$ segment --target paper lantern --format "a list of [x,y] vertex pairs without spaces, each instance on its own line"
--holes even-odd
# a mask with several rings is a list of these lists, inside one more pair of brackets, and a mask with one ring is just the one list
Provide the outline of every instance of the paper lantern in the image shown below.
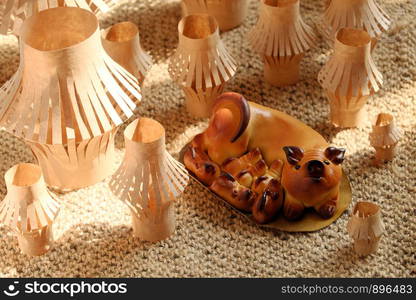
[[325,37],[331,40],[334,40],[336,33],[342,28],[348,27],[366,30],[371,37],[373,47],[383,33],[389,29],[391,22],[388,16],[378,4],[375,0],[331,0],[328,4],[323,17],[322,24],[323,33]]
[[217,23],[213,17],[206,14],[187,15],[180,21],[178,26],[179,34],[179,44],[176,52],[170,60],[169,65],[169,72],[171,77],[177,84],[181,86],[185,93],[187,109],[193,116],[200,117],[210,117],[212,106],[214,101],[224,90],[225,84],[235,75],[237,67],[236,63],[226,49],[220,38]]
[[140,118],[132,122],[126,129],[124,133],[126,150],[123,162],[112,178],[109,185],[113,193],[120,199],[127,204],[130,209],[132,216],[134,234],[141,239],[154,242],[165,239],[171,235],[175,228],[175,222],[174,201],[183,191],[188,182],[188,174],[182,165],[170,156],[165,147],[165,130],[161,124],[154,120],[146,118]]
[[316,35],[312,28],[305,24],[301,17],[299,7],[299,0],[288,0],[284,1],[270,0],[260,0],[260,12],[258,22],[248,35],[248,39],[254,51],[258,53],[262,58],[264,63],[264,74],[266,81],[276,86],[283,86],[295,84],[299,79],[299,70],[300,64],[305,52],[313,46],[317,39]]
[[208,14],[212,16],[218,21],[219,27],[221,31],[227,31],[241,25],[246,17],[248,12],[248,8],[249,0],[182,0],[182,7],[184,16],[203,13]]
[[7,195],[0,204],[0,223],[4,224],[8,226],[17,233],[19,245],[23,253],[34,256],[41,255],[49,250],[53,241],[52,228],[53,222],[59,211],[59,204],[52,196],[47,189],[39,166],[32,164],[23,163],[14,166],[5,173],[5,180],[7,188]]
[[331,116],[331,120],[334,125],[340,127],[357,127],[362,125],[365,119],[365,106],[367,99],[379,90],[383,83],[382,75],[378,70],[371,56],[370,49],[371,38],[366,31],[360,29],[344,28],[337,33],[333,55],[319,73],[318,80],[323,88],[330,102]]
[[33,151],[42,169],[46,183],[50,186],[63,190],[80,188],[96,183],[111,174],[113,163],[113,139],[118,126],[133,115],[141,98],[138,80],[108,56],[102,46],[97,17],[87,10],[70,7],[60,7],[42,11],[26,20],[23,24],[20,39],[21,51],[21,61],[18,71],[0,90],[0,125],[15,136],[25,139]]
[[402,136],[400,129],[395,126],[395,123],[392,115],[384,113],[380,113],[377,118],[376,122],[373,126],[370,135],[370,144],[375,148],[376,152],[375,162],[378,163],[394,160],[393,159],[396,153],[396,147],[398,143]]
[[375,203],[365,202],[358,202],[354,208],[353,212],[347,225],[347,229],[351,238],[354,240],[354,250],[358,255],[365,256],[377,251],[381,237],[384,232],[384,225],[382,221],[380,208]]
[[135,24],[131,22],[121,22],[110,27],[103,31],[102,36],[103,45],[110,57],[138,79],[141,86],[147,73],[152,65],[152,59],[142,48],[140,42],[139,30]]
[[0,34],[5,34],[13,32],[14,34],[18,34],[23,21],[27,18],[40,11],[51,8],[69,6],[77,7],[90,10],[95,13],[108,11],[109,7],[117,2],[116,0],[6,0],[5,5],[2,11],[0,11],[1,17],[0,30]]

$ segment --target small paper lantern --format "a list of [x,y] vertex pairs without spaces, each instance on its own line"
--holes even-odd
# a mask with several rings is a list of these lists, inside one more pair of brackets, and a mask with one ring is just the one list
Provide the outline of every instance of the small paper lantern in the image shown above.
[[11,32],[15,34],[19,34],[20,27],[25,19],[40,11],[51,8],[69,6],[77,7],[90,10],[95,13],[108,11],[110,5],[115,4],[117,0],[6,0],[5,6],[0,16],[1,21],[0,26],[0,34],[6,34]]
[[188,174],[182,165],[170,156],[165,147],[165,130],[161,124],[154,120],[146,118],[139,118],[128,125],[124,133],[126,150],[123,162],[112,178],[109,185],[112,192],[130,208],[132,219],[134,235],[144,240],[154,242],[168,238],[174,231],[175,225],[174,201],[183,191],[188,182]]
[[142,48],[140,42],[139,30],[135,24],[131,22],[121,22],[110,27],[103,31],[102,36],[103,46],[110,57],[138,79],[141,85],[142,85],[146,75],[152,65],[152,59]]
[[305,52],[313,46],[317,40],[316,35],[312,28],[305,24],[301,17],[299,7],[299,0],[288,0],[284,1],[270,0],[260,0],[260,15],[257,23],[248,35],[248,39],[254,51],[261,55],[264,63],[264,74],[266,81],[275,86],[283,86],[295,84],[299,79],[299,72],[300,64]]
[[7,188],[7,195],[0,204],[0,223],[5,224],[17,233],[19,245],[23,253],[34,256],[42,255],[49,250],[53,241],[52,228],[52,224],[59,211],[59,204],[52,196],[47,189],[39,166],[32,164],[23,163],[14,166],[5,173],[5,180]]
[[362,125],[365,119],[365,106],[367,99],[379,90],[383,83],[383,79],[382,75],[378,70],[371,56],[370,49],[371,38],[365,30],[350,28],[342,28],[337,34],[334,49],[334,53],[319,73],[318,80],[323,88],[330,102],[331,118],[333,125],[344,128],[347,127],[358,127]]
[[206,14],[187,15],[180,21],[178,26],[179,34],[179,44],[176,52],[171,58],[169,64],[169,73],[171,77],[177,84],[181,86],[185,93],[187,109],[193,116],[200,117],[210,117],[212,106],[214,101],[219,95],[223,93],[225,85],[236,73],[237,66],[234,60],[226,49],[220,38],[217,23],[213,17]]
[[241,25],[246,17],[247,16],[249,0],[182,0],[182,7],[184,16],[203,13],[204,14],[208,14],[212,16],[218,21],[219,27],[221,31],[226,31],[232,29]]
[[327,3],[327,7],[324,14],[322,24],[324,36],[330,40],[334,40],[336,33],[342,28],[348,27],[360,29],[367,31],[372,40],[372,45],[373,47],[382,34],[389,29],[391,22],[388,16],[378,4],[375,0],[332,0]]
[[118,126],[133,115],[141,98],[139,83],[137,79],[109,57],[102,46],[97,17],[87,10],[71,7],[60,7],[41,11],[24,21],[20,35],[21,61],[18,71],[0,90],[0,124],[5,130],[26,141],[33,151],[41,167],[47,185],[62,190],[71,190],[91,185],[111,175],[113,164],[114,136]]
[[385,231],[383,222],[382,221],[380,208],[375,203],[365,202],[358,202],[354,208],[353,212],[347,225],[347,229],[351,238],[354,240],[354,250],[358,255],[365,256],[377,251],[381,237]]
[[395,126],[395,123],[392,115],[384,113],[380,113],[377,118],[376,122],[370,134],[370,144],[375,148],[376,152],[375,162],[378,163],[386,161],[391,161],[394,157],[396,153],[396,147],[398,143],[402,136],[400,129]]

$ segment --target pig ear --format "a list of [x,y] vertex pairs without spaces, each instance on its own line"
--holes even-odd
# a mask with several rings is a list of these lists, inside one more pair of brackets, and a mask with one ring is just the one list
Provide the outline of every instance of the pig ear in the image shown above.
[[287,161],[290,163],[288,164],[296,165],[301,161],[304,155],[304,151],[300,148],[295,146],[286,146],[288,147],[283,147],[283,149],[286,155]]
[[325,150],[325,156],[333,163],[337,165],[341,164],[344,160],[346,149],[343,148],[329,147]]

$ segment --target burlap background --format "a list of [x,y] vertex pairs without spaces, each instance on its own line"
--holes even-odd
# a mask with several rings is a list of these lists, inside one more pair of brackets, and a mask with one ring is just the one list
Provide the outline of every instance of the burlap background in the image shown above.
[[[8,229],[0,226],[0,276],[62,276],[77,277],[92,276],[161,277],[230,276],[234,277],[257,276],[261,277],[280,276],[416,276],[415,242],[416,233],[416,171],[416,124],[416,61],[415,57],[416,41],[416,8],[413,0],[383,0],[383,5],[396,23],[393,29],[379,44],[375,54],[376,63],[384,75],[385,83],[383,90],[369,102],[369,117],[373,120],[380,111],[393,113],[404,134],[397,158],[382,168],[371,167],[372,150],[367,139],[372,125],[369,120],[365,128],[339,131],[332,128],[328,121],[328,104],[316,79],[317,73],[331,52],[324,42],[308,53],[304,61],[301,81],[293,87],[275,88],[263,82],[261,62],[251,51],[244,37],[257,19],[257,1],[251,0],[249,16],[242,27],[222,35],[227,47],[240,63],[239,72],[228,88],[242,93],[250,100],[282,110],[302,120],[322,133],[333,143],[348,148],[348,155],[344,165],[350,177],[353,189],[353,201],[363,200],[376,202],[382,207],[386,230],[378,254],[362,259],[354,254],[346,230],[348,212],[326,229],[311,234],[289,234],[258,229],[235,214],[193,181],[177,204],[177,233],[169,240],[155,244],[145,243],[132,238],[128,210],[110,194],[105,182],[61,197],[64,204],[55,226],[56,243],[54,249],[44,256],[30,259],[19,252],[16,240]],[[171,81],[167,72],[167,63],[177,44],[177,23],[180,17],[179,0],[137,0],[122,2],[101,19],[104,27],[119,21],[129,20],[139,24],[143,47],[150,52],[155,61],[145,84],[141,114],[158,120],[167,127],[168,148],[175,156],[192,135],[202,130],[206,124],[185,114],[182,93]],[[33,161],[30,151],[23,142],[2,131],[0,137],[0,174],[16,163]],[[18,45],[15,37],[0,37],[0,82],[7,80],[18,67]],[[321,0],[302,0],[302,12],[308,24],[318,20],[323,8]],[[123,142],[120,135],[117,142],[119,163],[123,155]],[[0,190],[1,198],[7,192],[1,175]]]

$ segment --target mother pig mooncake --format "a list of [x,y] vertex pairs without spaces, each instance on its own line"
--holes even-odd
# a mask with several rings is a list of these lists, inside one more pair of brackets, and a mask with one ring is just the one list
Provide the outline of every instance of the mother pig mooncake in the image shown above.
[[208,128],[193,139],[184,152],[184,164],[202,182],[218,195],[240,210],[251,212],[255,221],[262,224],[272,221],[281,210],[286,219],[291,220],[301,219],[306,208],[313,208],[322,219],[332,218],[337,209],[342,172],[340,164],[344,161],[345,149],[330,146],[320,134],[300,121],[284,113],[245,100],[242,95],[235,93],[224,93],[216,100]]

